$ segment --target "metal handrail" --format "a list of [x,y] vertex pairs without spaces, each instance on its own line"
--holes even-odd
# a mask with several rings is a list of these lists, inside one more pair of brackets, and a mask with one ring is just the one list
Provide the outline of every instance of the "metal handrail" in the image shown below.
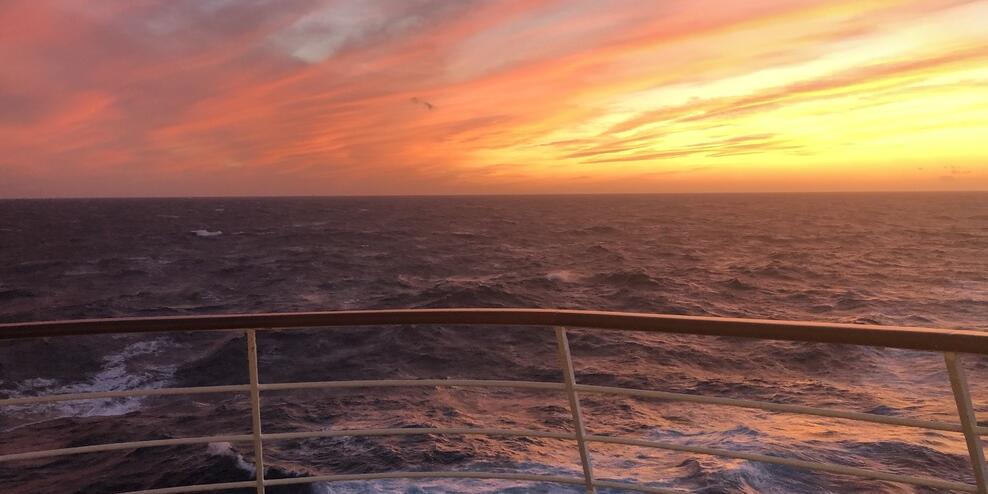
[[[588,443],[619,444],[719,456],[956,491],[988,494],[982,435],[988,435],[988,427],[978,427],[968,385],[958,353],[988,354],[988,332],[887,326],[799,322],[546,309],[421,309],[112,319],[0,324],[0,339],[102,334],[234,330],[246,331],[250,384],[61,394],[0,399],[0,407],[85,399],[219,393],[248,394],[251,410],[251,433],[113,443],[0,455],[0,462],[159,446],[198,444],[219,441],[253,443],[257,477],[251,481],[174,487],[135,491],[126,494],[165,494],[222,490],[252,487],[260,494],[269,486],[354,480],[436,478],[494,479],[583,485],[589,494],[602,487],[663,494],[682,494],[680,490],[595,478]],[[943,352],[959,417],[959,424],[750,400],[582,384],[576,382],[565,326],[587,328],[862,345]],[[976,484],[969,484],[768,455],[620,437],[586,434],[578,393],[602,393],[755,409],[964,433]],[[555,329],[563,382],[451,379],[331,381],[283,383],[262,383],[258,372],[256,331],[349,326],[414,325],[418,324],[550,326]],[[563,393],[568,397],[574,432],[471,428],[414,428],[264,433],[261,429],[260,399],[263,392],[298,389],[409,386],[504,387]],[[584,475],[579,477],[479,472],[389,472],[353,475],[330,475],[275,479],[264,479],[263,442],[321,437],[413,435],[434,434],[540,437],[576,442]]]
[[338,326],[431,325],[509,325],[589,328],[666,333],[740,337],[775,340],[847,344],[945,352],[988,354],[988,333],[981,331],[911,327],[749,319],[552,309],[405,309],[186,316],[98,319],[0,324],[0,339],[30,338],[42,336],[171,332],[179,331],[186,332],[256,328],[271,329],[334,327]]

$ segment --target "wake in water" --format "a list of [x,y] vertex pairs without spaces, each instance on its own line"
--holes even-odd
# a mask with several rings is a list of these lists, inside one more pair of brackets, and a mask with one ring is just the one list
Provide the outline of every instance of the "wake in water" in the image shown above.
[[[383,199],[269,199],[0,202],[0,321],[98,317],[408,307],[555,307],[988,329],[988,194],[890,194],[886,195],[664,196]],[[571,337],[579,382],[752,399],[957,422],[939,355],[858,347],[573,330]],[[590,432],[739,450],[973,483],[961,435],[704,405],[586,394],[582,400]],[[360,328],[259,334],[262,382],[359,379],[470,378],[560,381],[554,338],[545,328]],[[225,333],[22,340],[0,344],[0,396],[246,383],[244,337]],[[502,389],[439,388],[265,393],[262,401],[265,432],[396,427],[496,427],[570,431],[571,418],[563,396]],[[548,439],[410,436],[373,438],[353,437],[274,442],[266,446],[269,477],[401,470],[477,470],[579,476],[579,460],[572,443]],[[108,442],[250,432],[247,399],[233,394],[71,402],[2,410],[0,454]],[[61,492],[97,493],[251,479],[251,445],[213,443],[0,465],[0,485],[12,493]],[[592,452],[598,476],[708,493],[932,492],[936,491],[743,461],[621,446],[596,445]],[[395,481],[286,487],[268,492],[580,492],[565,486],[463,480]],[[968,369],[980,417],[988,417],[988,360],[969,357]]]

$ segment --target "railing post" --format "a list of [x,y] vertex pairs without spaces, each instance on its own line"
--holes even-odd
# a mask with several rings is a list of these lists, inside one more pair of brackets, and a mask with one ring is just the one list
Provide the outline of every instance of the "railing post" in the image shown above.
[[563,327],[555,327],[561,366],[563,371],[566,389],[574,422],[574,430],[584,474],[585,483],[587,492],[591,494],[596,494],[592,465],[589,450],[585,439],[586,433],[578,395],[575,389],[575,373],[566,331]]
[[988,469],[985,461],[983,445],[977,427],[977,422],[965,373],[959,356],[952,352],[945,352],[944,356],[958,413],[965,437],[969,454],[973,469],[977,487],[978,494],[988,494]]
[[259,384],[256,331],[249,328],[246,332],[250,387],[250,403],[251,409],[253,442],[254,446],[256,487],[257,494],[265,494],[264,477],[264,467],[260,407]]

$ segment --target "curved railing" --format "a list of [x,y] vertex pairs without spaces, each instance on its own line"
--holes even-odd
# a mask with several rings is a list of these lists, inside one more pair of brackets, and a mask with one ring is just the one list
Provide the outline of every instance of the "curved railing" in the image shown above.
[[[253,488],[263,494],[266,487],[305,483],[380,479],[455,478],[514,480],[579,485],[592,493],[599,487],[651,493],[681,494],[685,491],[596,478],[593,471],[588,443],[619,444],[725,457],[961,492],[988,494],[986,466],[981,436],[988,435],[988,427],[978,426],[959,353],[988,354],[988,333],[976,331],[840,324],[541,309],[423,309],[111,319],[0,324],[0,339],[100,334],[245,330],[250,384],[61,394],[0,399],[0,407],[85,399],[219,393],[240,393],[249,396],[253,433],[125,442],[0,455],[0,463],[79,454],[152,447],[227,442],[253,443],[257,479],[248,481],[163,488],[129,492],[123,494],[167,494]],[[886,347],[943,352],[958,413],[959,424],[751,400],[582,384],[577,384],[565,327],[720,336]],[[583,423],[579,394],[612,394],[847,419],[866,422],[960,433],[965,438],[976,482],[972,484],[752,453],[632,438],[587,434]],[[258,374],[256,331],[278,329],[397,325],[518,325],[551,327],[555,331],[563,377],[562,382],[452,379],[337,381],[262,383]],[[573,419],[573,432],[476,428],[412,428],[265,433],[261,429],[260,396],[265,391],[330,388],[413,387],[443,386],[516,388],[566,394]],[[581,458],[583,475],[579,477],[462,471],[400,472],[266,479],[264,475],[263,447],[266,442],[321,437],[415,435],[421,434],[519,436],[573,440]]]

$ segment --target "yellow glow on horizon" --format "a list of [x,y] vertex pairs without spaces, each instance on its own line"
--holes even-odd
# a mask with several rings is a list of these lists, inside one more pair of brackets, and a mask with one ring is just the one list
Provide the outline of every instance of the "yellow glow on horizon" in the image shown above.
[[[984,138],[988,135],[988,36],[968,29],[946,33],[944,25],[971,27],[970,19],[988,18],[986,5],[966,5],[941,12],[907,27],[861,39],[834,41],[843,50],[700,83],[678,83],[627,93],[615,92],[604,113],[557,128],[540,139],[542,146],[481,151],[475,155],[480,162],[524,162],[533,176],[558,179],[591,174],[612,178],[626,176],[637,181],[652,173],[668,183],[678,174],[711,175],[711,168],[724,176],[735,176],[740,168],[751,182],[784,174],[795,180],[844,174],[877,184],[895,173],[902,179],[935,181],[957,175],[966,180],[986,175]],[[738,43],[753,34],[741,29],[693,41],[699,44],[751,47],[751,43]],[[593,143],[587,147],[598,151],[590,161],[573,148],[555,149],[550,143]],[[977,36],[981,52],[955,40],[957,33]],[[722,144],[732,138],[735,149],[725,153]],[[634,143],[625,150],[610,142]],[[706,119],[704,115],[721,112],[720,118]],[[624,127],[619,124],[654,115]],[[958,46],[957,51],[943,51],[943,46]],[[943,37],[944,45],[929,45]],[[918,61],[932,60],[928,68]]]
[[[87,13],[58,2],[12,0],[0,10],[0,51],[10,55],[0,78],[0,99],[10,110],[0,120],[0,195],[36,195],[50,189],[54,195],[116,194],[122,191],[265,194],[665,191],[988,189],[988,2],[941,0],[872,1],[839,0],[629,2],[508,0],[466,10],[451,4],[449,12],[418,11],[414,6],[355,2],[276,10],[215,37],[168,38],[157,31],[207,29],[202,12],[177,12],[167,20],[140,6]],[[104,35],[122,25],[130,26],[132,52],[107,53]],[[31,19],[34,29],[8,25],[14,18]],[[70,74],[57,84],[48,73]]]

